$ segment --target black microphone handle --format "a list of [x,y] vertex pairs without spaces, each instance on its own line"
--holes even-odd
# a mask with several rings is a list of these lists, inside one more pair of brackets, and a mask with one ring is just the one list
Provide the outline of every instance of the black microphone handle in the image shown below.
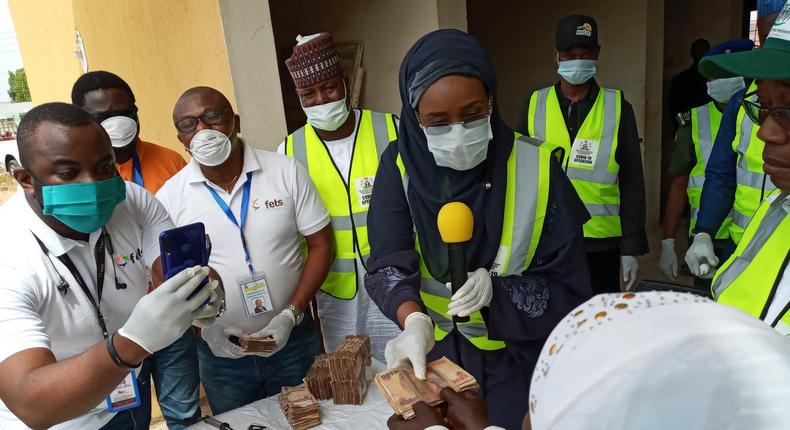
[[[448,258],[451,282],[451,290],[453,294],[464,285],[468,278],[468,273],[466,260],[464,243],[448,243]],[[462,317],[455,315],[452,319],[454,323],[462,323],[469,322],[469,316]]]

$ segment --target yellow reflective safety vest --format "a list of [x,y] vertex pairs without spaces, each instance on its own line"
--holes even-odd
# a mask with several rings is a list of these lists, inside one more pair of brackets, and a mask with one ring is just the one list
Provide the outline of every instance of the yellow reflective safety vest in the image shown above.
[[[515,142],[507,163],[507,180],[503,224],[500,246],[490,271],[493,276],[519,275],[528,268],[531,263],[541,237],[549,195],[551,149],[534,139],[528,138],[515,133]],[[448,333],[455,329],[480,350],[497,350],[505,347],[505,342],[489,339],[486,325],[480,311],[476,312],[470,316],[469,322],[454,325],[447,311],[452,292],[441,282],[432,277],[420,253],[419,240],[415,235],[415,247],[420,257],[421,286],[420,291],[421,299],[434,323],[434,336],[436,341],[440,341],[446,337]],[[408,173],[399,154],[396,163],[400,172],[405,193],[408,201]]]
[[[783,207],[784,194],[777,190],[772,193],[778,196],[773,202],[764,201],[754,215],[734,253],[716,273],[712,285],[712,293],[717,302],[733,306],[760,319],[764,319],[772,302],[778,286],[790,258],[790,216]],[[775,326],[779,320],[790,327],[790,314],[786,305],[775,321],[766,321]]]
[[[695,228],[705,176],[705,171],[719,128],[723,114],[719,111],[714,101],[692,109],[690,115],[692,138],[695,154],[696,162],[690,174],[687,189],[687,194],[691,210],[689,234]],[[716,239],[725,239],[729,237],[729,228],[733,218],[727,217],[716,234]]]
[[[764,197],[776,188],[767,175],[763,172],[763,160],[762,155],[765,143],[757,137],[758,127],[752,122],[746,114],[744,108],[740,106],[736,121],[736,133],[732,145],[733,151],[737,153],[736,177],[737,183],[733,205],[733,221],[730,225],[730,236],[737,245],[742,238],[745,229]],[[747,93],[755,91],[757,87],[754,81],[748,88]],[[750,97],[753,101],[756,96]]]
[[367,215],[375,177],[378,168],[380,156],[391,141],[396,139],[397,135],[393,114],[366,110],[356,110],[361,116],[356,134],[348,183],[344,179],[333,161],[326,145],[316,132],[312,125],[307,124],[286,138],[285,154],[294,158],[307,170],[331,217],[336,249],[336,258],[321,289],[327,294],[340,299],[350,299],[356,296],[359,275],[356,259],[360,258],[365,263],[370,251],[367,230]]
[[572,145],[564,117],[561,110],[555,87],[551,86],[534,92],[530,98],[528,124],[529,134],[552,148],[559,147],[563,148],[565,153],[562,163],[575,189],[592,217],[583,227],[585,238],[605,238],[622,236],[620,217],[620,193],[618,184],[619,164],[615,161],[621,112],[621,102],[622,98],[620,90],[600,88],[595,103],[585,119]]

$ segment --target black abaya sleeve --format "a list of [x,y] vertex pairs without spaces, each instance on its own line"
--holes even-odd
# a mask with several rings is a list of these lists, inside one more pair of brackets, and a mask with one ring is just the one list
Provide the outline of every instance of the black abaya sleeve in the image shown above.
[[569,312],[592,296],[589,273],[584,251],[582,226],[589,219],[589,215],[570,182],[558,163],[552,162],[549,200],[542,233],[535,256],[529,268],[519,276],[494,277],[493,298],[489,308],[484,310],[490,339],[505,340],[513,353],[531,355],[539,353],[545,339],[558,322]]
[[367,218],[368,235],[371,251],[367,264],[367,273],[365,277],[365,286],[369,295],[385,316],[397,324],[397,308],[406,301],[421,302],[419,293],[420,283],[419,258],[414,246],[415,237],[412,220],[407,200],[404,192],[400,173],[395,162],[398,153],[396,141],[391,143],[382,155],[374,183],[374,187]]

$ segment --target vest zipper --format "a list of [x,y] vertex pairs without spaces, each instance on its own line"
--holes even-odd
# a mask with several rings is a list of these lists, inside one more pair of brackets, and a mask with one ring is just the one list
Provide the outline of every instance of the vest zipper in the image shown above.
[[[760,318],[762,320],[764,320],[766,316],[774,297],[787,266],[790,259],[790,252],[788,252],[779,270],[766,303],[761,313]],[[778,322],[782,316],[790,307],[790,302],[787,303],[776,319],[771,325],[773,328]]]
[[[317,132],[315,133],[319,140],[323,145],[331,162],[344,185],[346,191],[347,203],[349,211],[349,216],[352,226],[352,238],[355,251],[359,256],[359,260],[362,264],[363,268],[367,271],[364,261],[362,261],[361,250],[356,230],[356,227],[353,216],[353,211],[351,201],[349,181],[350,181],[358,135],[359,127],[361,127],[362,121],[362,111],[359,112],[360,118],[356,126],[354,133],[354,139],[352,147],[351,157],[349,163],[348,181],[344,180],[342,173],[333,159],[326,143]],[[357,265],[355,260],[355,278],[359,276]],[[355,291],[358,284],[358,279],[354,279],[357,283],[355,286]],[[356,109],[354,109],[355,116],[357,114]]]

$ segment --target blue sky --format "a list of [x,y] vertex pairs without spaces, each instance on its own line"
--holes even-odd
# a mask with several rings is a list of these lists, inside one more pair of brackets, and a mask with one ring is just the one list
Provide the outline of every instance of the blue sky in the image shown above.
[[10,101],[7,93],[8,87],[7,70],[15,70],[23,67],[23,65],[9,9],[7,0],[0,0],[0,101]]

